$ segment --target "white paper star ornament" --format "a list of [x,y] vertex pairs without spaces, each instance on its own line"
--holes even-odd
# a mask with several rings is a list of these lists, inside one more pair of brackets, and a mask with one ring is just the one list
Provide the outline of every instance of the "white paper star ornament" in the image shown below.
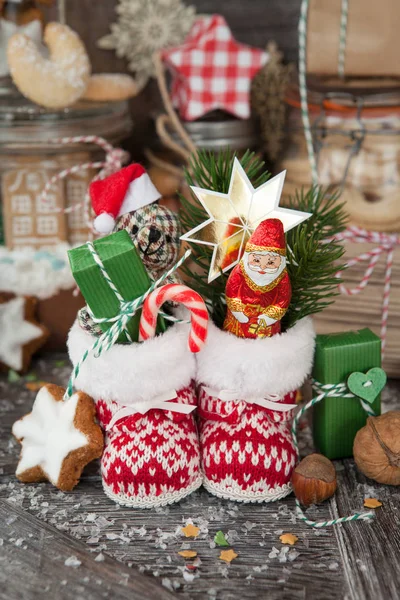
[[93,398],[81,392],[76,392],[68,401],[63,401],[64,389],[51,383],[39,389],[31,412],[14,423],[12,430],[13,434],[22,445],[20,458],[16,472],[17,479],[25,483],[29,483],[47,480],[62,491],[70,491],[78,482],[83,468],[94,459],[100,457],[103,449],[103,435],[100,428],[95,421],[95,410]]
[[236,265],[241,258],[246,244],[251,234],[262,221],[268,218],[276,218],[281,219],[285,233],[310,217],[310,213],[279,207],[279,203],[285,178],[286,171],[282,172],[257,188],[254,188],[237,158],[235,157],[232,172],[228,193],[226,194],[193,186],[190,187],[210,217],[180,238],[183,240],[213,247],[208,279],[209,283]]

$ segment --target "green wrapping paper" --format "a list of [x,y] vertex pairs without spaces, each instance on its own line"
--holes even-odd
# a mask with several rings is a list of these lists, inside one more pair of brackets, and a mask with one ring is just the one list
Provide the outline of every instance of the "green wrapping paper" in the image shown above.
[[[125,301],[131,301],[142,295],[150,287],[151,282],[143,263],[127,231],[122,230],[108,236],[92,242],[110,278]],[[79,288],[94,316],[98,318],[110,318],[120,313],[120,302],[102,274],[101,270],[95,262],[89,249],[85,244],[68,252],[72,273]],[[126,326],[133,341],[138,341],[140,314],[140,309],[130,320]],[[157,332],[165,331],[165,321],[159,316]],[[123,332],[118,339],[119,343],[128,342],[127,335]],[[99,325],[105,331],[111,327],[112,323],[104,323]]]
[[[366,328],[361,330],[335,334],[317,335],[315,358],[313,372],[313,378],[322,384],[331,384],[346,383],[350,374],[356,371],[364,373],[371,368],[381,366],[381,339],[370,330]],[[365,425],[368,416],[361,406],[357,398],[328,397],[313,407],[313,435],[315,444],[319,451],[330,459],[351,457],[353,453],[353,442],[357,431]],[[381,410],[380,394],[371,405],[376,414],[380,414]]]

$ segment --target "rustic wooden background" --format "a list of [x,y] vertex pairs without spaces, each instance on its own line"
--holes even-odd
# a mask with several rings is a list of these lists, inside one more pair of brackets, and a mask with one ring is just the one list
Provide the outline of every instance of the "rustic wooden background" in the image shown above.
[[[238,598],[280,600],[342,600],[393,600],[398,597],[400,538],[398,492],[367,480],[355,468],[352,460],[337,461],[339,491],[329,503],[311,510],[310,518],[326,519],[360,510],[364,496],[376,496],[384,503],[372,523],[352,523],[336,528],[312,530],[294,519],[294,497],[269,505],[242,506],[221,501],[201,490],[178,505],[154,511],[133,511],[114,504],[102,494],[98,465],[90,465],[77,489],[67,496],[46,484],[25,486],[16,481],[14,474],[19,448],[10,433],[12,422],[30,410],[35,393],[25,389],[24,381],[9,383],[4,375],[0,379],[0,599],[32,600],[43,597],[71,600],[109,598],[116,600],[168,600],[179,597],[186,600],[233,600]],[[300,0],[192,0],[199,13],[223,13],[237,40],[262,48],[272,39],[277,42],[287,61],[297,61],[297,28]],[[127,72],[125,61],[117,59],[114,52],[97,49],[96,41],[108,32],[110,23],[114,21],[117,0],[66,0],[68,24],[81,35],[87,46],[94,72]],[[160,104],[154,80],[131,104],[135,127],[132,141],[138,150],[152,135],[151,113]],[[187,545],[179,532],[189,517],[203,528],[199,539],[191,544],[200,554],[202,562],[192,581],[177,552]],[[234,546],[240,557],[228,567],[218,560],[218,550],[213,545],[213,536],[219,528],[236,535]],[[55,356],[34,364],[38,378],[60,384],[66,382],[70,369],[67,360],[59,367]],[[399,408],[399,386],[391,384],[384,394],[385,410]],[[282,531],[298,534],[299,543],[286,553],[278,540]],[[307,428],[302,434],[302,448],[306,451]],[[49,9],[48,18],[56,18],[55,7]]]
[[[285,61],[297,61],[297,26],[301,0],[186,0],[186,4],[193,4],[199,13],[219,13],[224,15],[235,37],[241,42],[264,48],[270,40],[275,40],[284,53]],[[117,58],[114,52],[99,49],[96,44],[98,39],[109,32],[109,25],[116,20],[115,8],[118,0],[66,0],[66,14],[67,24],[77,31],[84,41],[91,59],[94,73],[105,72],[128,72],[125,60]],[[138,97],[132,100],[131,105],[135,127],[129,149],[134,148],[138,151],[154,135],[150,115],[160,104],[157,87],[153,79]],[[54,19],[58,15],[54,5],[47,12],[48,19]]]

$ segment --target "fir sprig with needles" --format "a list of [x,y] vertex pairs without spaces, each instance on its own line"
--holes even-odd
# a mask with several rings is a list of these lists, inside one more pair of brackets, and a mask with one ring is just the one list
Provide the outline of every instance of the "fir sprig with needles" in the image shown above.
[[[286,207],[312,213],[312,217],[286,233],[288,271],[292,287],[292,301],[283,320],[283,328],[288,329],[305,316],[319,312],[332,303],[338,292],[338,280],[335,276],[336,272],[345,267],[341,261],[345,250],[339,242],[327,241],[346,227],[346,214],[337,194],[333,194],[317,186],[313,186],[307,191],[302,190],[289,200]],[[226,281],[230,273],[223,273],[209,285],[208,280],[208,271],[213,251],[212,247],[191,242],[193,265],[184,265],[182,269],[187,283],[204,297],[216,326],[222,327],[226,312],[225,297]],[[228,193],[235,153],[225,149],[216,154],[202,149],[192,156],[185,174],[187,184],[223,193]],[[190,200],[181,196],[182,209],[181,213],[182,229],[186,233],[207,219],[208,215],[193,193]],[[258,187],[267,181],[272,175],[264,169],[264,163],[257,154],[248,150],[239,159],[241,164],[254,187]]]

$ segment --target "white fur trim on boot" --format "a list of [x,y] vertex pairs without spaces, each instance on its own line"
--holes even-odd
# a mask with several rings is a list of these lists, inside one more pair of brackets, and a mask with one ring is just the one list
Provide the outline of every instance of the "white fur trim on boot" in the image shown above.
[[[179,324],[169,328],[165,333],[139,344],[118,344],[96,357],[91,353],[83,364],[76,380],[76,388],[85,392],[96,400],[115,400],[120,403],[146,402],[170,389],[179,390],[188,386],[195,377],[195,359],[188,349],[188,339],[189,325]],[[76,321],[71,329],[68,340],[68,349],[70,358],[74,366],[78,363],[85,351],[91,347],[95,338],[82,329]]]
[[268,338],[256,339],[239,338],[230,333],[220,330],[211,322],[209,323],[208,336],[205,347],[197,356],[197,381],[216,390],[234,390],[244,399],[251,397],[263,397],[267,394],[282,397],[301,386],[311,371],[315,345],[315,332],[311,318],[304,318],[287,331]]

